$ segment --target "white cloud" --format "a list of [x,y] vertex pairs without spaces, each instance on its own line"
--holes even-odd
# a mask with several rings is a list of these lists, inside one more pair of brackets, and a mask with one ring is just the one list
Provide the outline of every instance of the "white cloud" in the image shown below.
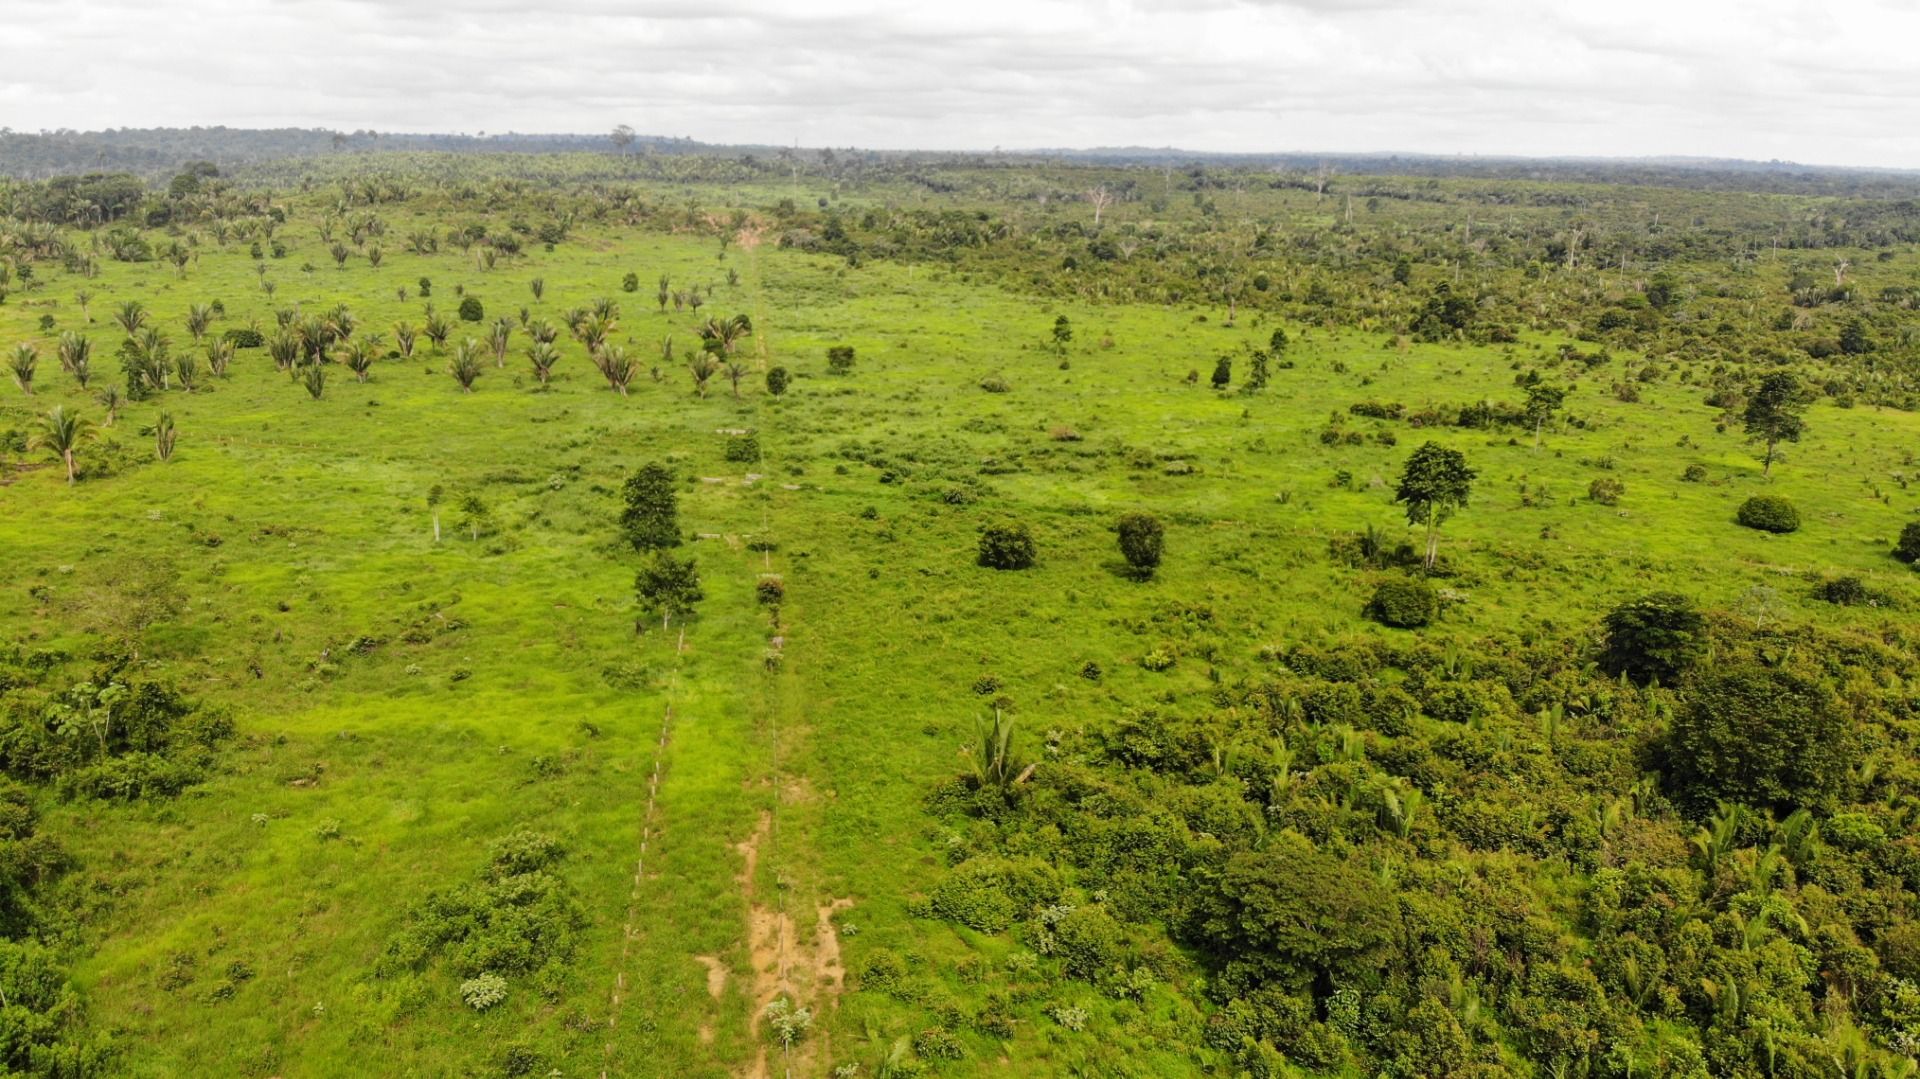
[[1920,101],[1920,68],[1907,55],[1920,36],[1920,6],[1889,1],[1846,9],[1795,0],[1586,3],[1544,0],[992,0],[947,4],[842,0],[313,0],[78,0],[11,6],[0,42],[0,122],[21,129],[155,125],[310,126],[397,131],[595,131],[626,121],[642,131],[720,141],[962,149],[1141,144],[1233,151],[1296,150],[1538,154],[1691,154],[1920,167],[1920,136],[1910,119]]

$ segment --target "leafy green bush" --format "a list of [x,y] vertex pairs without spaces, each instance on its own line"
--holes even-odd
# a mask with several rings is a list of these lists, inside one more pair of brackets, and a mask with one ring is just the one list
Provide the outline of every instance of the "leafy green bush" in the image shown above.
[[482,303],[477,296],[468,295],[463,297],[458,307],[458,316],[462,321],[471,322],[479,322],[485,319],[485,311]]
[[1286,830],[1270,837],[1265,851],[1237,851],[1225,864],[1197,883],[1184,933],[1221,966],[1225,984],[1243,990],[1270,984],[1287,988],[1303,988],[1322,978],[1338,981],[1371,978],[1393,951],[1400,922],[1397,905],[1377,879],[1348,860],[1321,852],[1302,835]]
[[827,351],[829,369],[832,374],[841,375],[850,373],[854,365],[855,359],[855,349],[851,346],[840,345],[829,347]]
[[1143,577],[1151,575],[1161,562],[1164,545],[1164,528],[1159,519],[1150,514],[1137,512],[1124,515],[1116,522],[1115,528],[1121,553],[1135,574]]
[[744,435],[729,437],[726,442],[724,450],[725,459],[730,462],[741,463],[757,463],[761,458],[761,448],[757,433],[750,432]]
[[999,375],[993,375],[983,378],[979,383],[979,388],[988,393],[1003,394],[1011,391],[1011,385],[1005,378]]
[[1884,597],[1870,589],[1861,577],[1852,574],[1823,580],[1814,587],[1814,598],[1837,605],[1848,606],[1875,604],[1883,601]]
[[1003,931],[1038,905],[1050,904],[1058,898],[1062,886],[1057,870],[1037,860],[978,857],[959,864],[929,895],[929,908],[941,917],[986,933]]
[[623,535],[637,551],[677,546],[682,542],[677,519],[677,490],[672,473],[663,465],[656,462],[641,467],[625,483],[622,490],[623,506],[620,522]]
[[1737,513],[1737,522],[1746,527],[1777,534],[1792,533],[1800,527],[1800,519],[1797,510],[1791,502],[1783,496],[1771,495],[1755,495],[1741,505]]
[[253,349],[263,347],[265,342],[262,334],[259,330],[249,327],[238,327],[226,330],[222,336],[224,340],[231,342],[236,349]]
[[1708,643],[1706,621],[1687,596],[1663,591],[1616,606],[1605,618],[1605,645],[1601,661],[1604,668],[1616,677],[1623,674],[1642,685],[1657,681],[1671,685],[1704,654]]
[[1602,505],[1611,506],[1616,505],[1625,492],[1625,485],[1623,481],[1610,477],[1601,477],[1591,481],[1588,494],[1589,500]]
[[1894,558],[1906,564],[1920,566],[1920,521],[1909,521],[1903,527],[1892,553]]
[[1832,802],[1843,786],[1858,752],[1849,716],[1828,687],[1787,669],[1748,662],[1719,669],[1693,680],[1681,696],[1681,706],[1674,719],[1668,751],[1671,775],[1683,795],[1698,808],[1723,800],[1759,807],[1823,806]]
[[1388,626],[1400,628],[1414,628],[1428,624],[1437,614],[1438,601],[1435,591],[1426,581],[1416,578],[1394,578],[1383,582],[1378,586],[1367,608],[1368,615],[1376,621]]
[[768,393],[774,396],[779,396],[785,393],[789,385],[789,373],[784,366],[776,366],[769,369],[765,376],[765,383]]
[[1032,567],[1036,557],[1036,545],[1030,530],[1022,521],[1013,523],[989,525],[983,528],[979,539],[977,556],[979,565],[1000,570],[1017,570]]

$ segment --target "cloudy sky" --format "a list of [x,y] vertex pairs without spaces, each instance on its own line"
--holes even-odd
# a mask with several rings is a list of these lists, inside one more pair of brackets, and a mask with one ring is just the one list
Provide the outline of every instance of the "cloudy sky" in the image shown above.
[[641,132],[728,142],[965,149],[1150,145],[1226,151],[1275,150],[1604,155],[1681,154],[1920,168],[1920,4],[1912,0],[1581,0],[362,0],[28,0],[8,5],[0,41],[0,126],[22,129],[211,124],[417,131],[599,131],[625,121]]

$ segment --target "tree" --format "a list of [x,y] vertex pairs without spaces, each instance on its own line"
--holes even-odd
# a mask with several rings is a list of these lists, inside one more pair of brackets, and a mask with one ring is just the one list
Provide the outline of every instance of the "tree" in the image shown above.
[[784,394],[789,384],[789,372],[782,366],[777,366],[768,370],[765,377],[766,389],[770,395],[779,396]]
[[720,370],[720,363],[710,354],[703,352],[691,357],[688,362],[689,372],[694,381],[697,394],[702,398],[706,397],[708,381]]
[[663,550],[655,550],[634,578],[636,598],[642,610],[660,615],[663,630],[675,616],[686,617],[704,597],[699,580],[696,563],[692,558],[678,559]]
[[462,523],[468,530],[472,539],[477,541],[483,532],[491,531],[492,525],[491,511],[477,494],[470,493],[463,496],[458,504]]
[[33,392],[32,385],[36,369],[38,353],[33,345],[24,343],[16,347],[10,359],[9,366],[14,379],[23,393],[30,396]]
[[1535,434],[1535,448],[1539,449],[1541,442],[1541,433],[1544,426],[1563,405],[1567,392],[1565,388],[1538,382],[1527,387],[1527,394],[1524,410],[1525,415]]
[[637,368],[622,346],[611,345],[590,354],[591,358],[610,386],[624,397],[628,392],[628,387]]
[[1231,358],[1222,354],[1217,360],[1210,379],[1212,387],[1217,390],[1224,390],[1231,382]]
[[1121,552],[1136,576],[1142,579],[1151,577],[1162,560],[1164,541],[1164,527],[1158,518],[1143,512],[1125,514],[1117,521],[1115,527]]
[[632,127],[624,123],[616,126],[608,136],[618,154],[625,155],[635,140],[635,133]]
[[561,355],[552,343],[535,341],[526,348],[526,355],[537,379],[543,389],[548,386],[552,370]]
[[93,437],[93,426],[81,416],[68,414],[62,406],[54,406],[40,422],[39,429],[29,438],[29,448],[45,450],[63,462],[68,484],[76,483],[77,475],[76,451],[83,442]]
[[1406,504],[1409,525],[1425,525],[1427,534],[1423,565],[1432,570],[1437,560],[1438,529],[1456,510],[1467,505],[1476,472],[1467,466],[1464,454],[1429,441],[1414,451],[1404,466],[1394,500]]
[[1605,642],[1600,664],[1612,675],[1623,675],[1642,685],[1657,682],[1672,686],[1706,654],[1708,641],[1707,622],[1688,597],[1670,592],[1651,594],[1616,606],[1604,618]]
[[1762,441],[1766,447],[1763,475],[1769,475],[1779,442],[1798,442],[1805,431],[1804,413],[1811,402],[1811,394],[1790,371],[1776,371],[1766,374],[1748,402],[1743,417],[1745,431],[1751,440]]
[[987,526],[982,530],[978,545],[978,561],[981,566],[1002,570],[1017,570],[1031,567],[1035,562],[1036,546],[1032,534],[1023,522]]
[[456,348],[454,357],[450,360],[449,371],[465,392],[470,393],[482,370],[481,356],[482,352],[480,344],[472,338],[467,338]]
[[1068,345],[1073,340],[1073,332],[1070,320],[1065,314],[1061,314],[1056,319],[1052,327],[1051,336],[1053,346],[1056,351],[1064,354]]
[[656,462],[642,466],[624,484],[622,494],[624,505],[620,520],[621,532],[636,550],[649,550],[677,546],[682,542],[677,519],[677,491],[672,473],[663,465]]
[[1273,836],[1262,851],[1239,851],[1199,882],[1186,923],[1186,934],[1223,964],[1223,982],[1241,992],[1269,984],[1300,990],[1323,978],[1341,985],[1376,977],[1392,951],[1399,927],[1398,907],[1376,878],[1351,860],[1321,852],[1298,832],[1282,831]]
[[1892,553],[1894,558],[1906,564],[1920,566],[1920,521],[1909,521],[1903,527]]
[[827,350],[829,369],[832,374],[841,375],[849,373],[853,368],[856,354],[854,347],[842,345],[831,347]]
[[1721,668],[1694,680],[1683,693],[1668,747],[1670,771],[1684,796],[1698,809],[1720,800],[1777,809],[1799,806],[1819,809],[1832,803],[1843,787],[1858,752],[1847,712],[1825,685],[1788,669],[1749,662]]

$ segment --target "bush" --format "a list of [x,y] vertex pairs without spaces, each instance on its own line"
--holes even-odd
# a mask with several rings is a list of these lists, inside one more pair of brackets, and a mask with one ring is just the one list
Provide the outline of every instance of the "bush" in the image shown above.
[[233,343],[235,349],[251,349],[263,347],[265,339],[259,330],[248,327],[228,329],[223,335],[224,339]]
[[1145,513],[1130,513],[1121,517],[1115,526],[1122,555],[1136,574],[1143,577],[1151,575],[1161,562],[1164,544],[1164,527],[1156,517]]
[[1910,521],[1904,525],[1892,553],[1894,558],[1906,564],[1920,566],[1920,521]]
[[1608,506],[1616,505],[1624,493],[1625,485],[1622,481],[1609,477],[1601,477],[1592,481],[1589,488],[1588,496],[1591,501]]
[[463,298],[458,308],[458,316],[462,321],[471,322],[481,322],[485,317],[484,308],[480,300],[475,296],[469,295]]
[[731,437],[726,442],[724,453],[725,459],[730,462],[743,463],[757,463],[761,458],[760,444],[756,433],[750,432],[744,435]]
[[789,384],[789,372],[782,366],[777,366],[768,370],[765,377],[765,383],[768,393],[774,396],[779,396],[785,393]]
[[676,546],[681,543],[677,514],[677,492],[671,472],[660,463],[650,463],[637,470],[625,483],[623,489],[624,506],[620,521],[622,533],[637,551]]
[[1704,465],[1695,463],[1689,465],[1684,469],[1681,477],[1684,482],[1697,483],[1706,481],[1709,475],[1708,470]]
[[1060,895],[1061,881],[1056,870],[1038,860],[979,857],[961,863],[929,894],[929,907],[938,916],[982,932],[995,933],[1005,930],[1037,906],[1053,903]]
[[1784,497],[1773,495],[1757,495],[1748,499],[1738,510],[1737,521],[1743,526],[1776,534],[1784,534],[1796,531],[1800,525],[1800,518],[1794,505]]
[[474,1011],[485,1011],[503,1002],[507,995],[507,983],[501,976],[488,972],[463,981],[460,987],[461,997]]
[[998,375],[993,375],[982,379],[979,383],[979,387],[985,392],[999,394],[1010,392],[1012,386],[1005,378]]
[[1855,576],[1843,576],[1822,581],[1814,589],[1815,598],[1833,604],[1847,606],[1865,605],[1877,602],[1881,597],[1868,588],[1862,578]]
[[1029,529],[1024,523],[1015,522],[1010,524],[992,525],[983,528],[978,545],[978,563],[983,566],[1001,570],[1017,570],[1032,567],[1036,556],[1036,545]]
[[1426,581],[1415,578],[1396,578],[1380,583],[1367,607],[1367,614],[1381,624],[1398,628],[1414,628],[1428,624],[1437,613],[1438,599],[1432,587]]
[[855,349],[851,346],[831,346],[827,351],[828,363],[830,372],[837,375],[849,374],[854,365],[855,357]]
[[1669,748],[1670,769],[1683,794],[1699,809],[1724,799],[1756,807],[1823,806],[1832,802],[1841,789],[1857,753],[1848,716],[1826,686],[1781,668],[1746,662],[1700,677],[1684,693],[1673,726]]
[[1676,593],[1657,593],[1619,605],[1605,617],[1605,645],[1601,664],[1611,675],[1624,675],[1643,685],[1657,680],[1668,685],[1673,683],[1705,653],[1707,642],[1707,623],[1688,598]]

